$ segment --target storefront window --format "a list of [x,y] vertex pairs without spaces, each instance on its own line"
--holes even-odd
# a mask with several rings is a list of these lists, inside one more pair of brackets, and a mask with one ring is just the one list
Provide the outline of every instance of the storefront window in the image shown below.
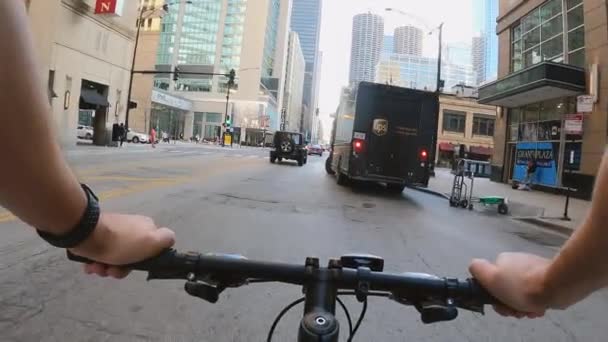
[[[566,62],[573,65],[584,66],[584,24],[582,0],[567,0],[565,8],[561,5],[563,0],[549,0],[522,18],[520,22],[512,28],[511,39],[511,70],[514,72],[546,60],[557,62]],[[568,31],[564,32],[564,20]]]

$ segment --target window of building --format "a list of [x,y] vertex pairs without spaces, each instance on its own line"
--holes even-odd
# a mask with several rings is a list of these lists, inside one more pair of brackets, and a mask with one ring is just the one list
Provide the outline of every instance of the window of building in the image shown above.
[[526,15],[511,30],[511,71],[515,72],[546,60],[565,63],[578,66],[584,66],[585,61],[584,48],[584,25],[582,0],[549,0]]
[[494,136],[495,120],[494,118],[488,117],[481,114],[474,114],[473,131],[473,135],[490,136]]
[[452,111],[448,111],[444,110],[443,115],[443,129],[444,131],[461,133],[465,133],[466,121],[466,113],[462,112]]
[[222,114],[220,113],[205,113],[205,120],[206,122],[221,123],[222,121]]

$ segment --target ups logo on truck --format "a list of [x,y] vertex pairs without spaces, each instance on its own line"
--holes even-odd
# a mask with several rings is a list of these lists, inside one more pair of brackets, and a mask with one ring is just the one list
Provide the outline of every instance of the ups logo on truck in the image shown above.
[[388,130],[388,120],[384,119],[374,119],[372,128],[372,132],[376,135],[379,136],[383,136],[387,134]]

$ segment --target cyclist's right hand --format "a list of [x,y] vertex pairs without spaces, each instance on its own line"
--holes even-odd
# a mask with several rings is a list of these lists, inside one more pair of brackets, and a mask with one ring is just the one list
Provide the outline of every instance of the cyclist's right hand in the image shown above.
[[96,274],[103,277],[125,278],[130,271],[122,267],[110,266],[108,265],[125,265],[135,263],[157,255],[174,244],[175,233],[167,228],[158,228],[152,219],[144,216],[102,213],[98,224],[91,237],[75,248],[69,250],[75,254],[97,262],[85,265],[85,272],[89,274]]
[[543,316],[548,308],[548,303],[543,284],[544,276],[551,262],[550,260],[534,255],[519,253],[502,253],[497,258],[496,262],[492,263],[486,260],[477,259],[473,260],[469,268],[470,272],[480,283],[484,287],[504,305],[494,305],[496,312],[504,316],[536,318]]

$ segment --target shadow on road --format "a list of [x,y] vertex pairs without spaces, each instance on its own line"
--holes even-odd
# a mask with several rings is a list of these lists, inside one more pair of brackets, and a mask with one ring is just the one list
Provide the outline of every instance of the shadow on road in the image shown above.
[[273,164],[277,165],[289,167],[290,166],[294,166],[299,167],[297,161],[277,161]]
[[369,196],[386,200],[398,202],[402,202],[410,206],[417,207],[417,208],[422,206],[419,203],[409,196],[404,192],[398,193],[394,193],[388,190],[385,186],[378,183],[370,182],[360,182],[352,181],[350,185],[349,185],[352,192],[356,194]]

